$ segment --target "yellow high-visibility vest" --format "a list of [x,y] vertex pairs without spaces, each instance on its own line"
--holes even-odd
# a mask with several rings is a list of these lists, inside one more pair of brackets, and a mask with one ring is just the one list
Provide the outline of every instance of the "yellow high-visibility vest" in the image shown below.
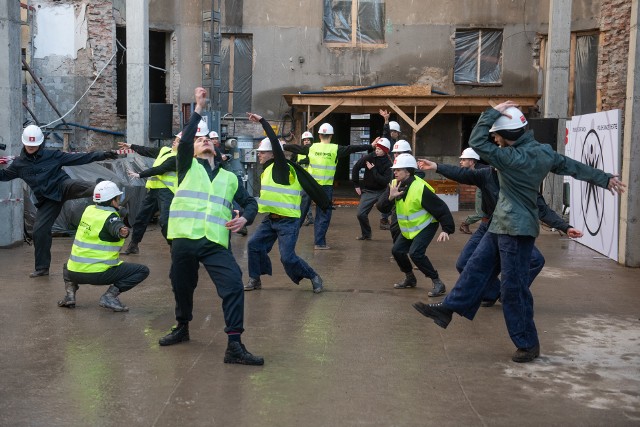
[[332,185],[336,171],[338,145],[336,144],[315,143],[310,146],[309,153],[309,166],[308,170],[311,176],[321,185]]
[[[431,214],[422,207],[422,199],[423,191],[430,191],[435,193],[434,189],[426,182],[418,177],[413,177],[415,178],[410,186],[404,199],[398,198],[395,199],[396,212],[399,225],[403,236],[408,239],[413,239],[425,228],[431,223],[436,221]],[[397,180],[394,179],[391,184],[393,186],[397,185]]]
[[302,188],[297,178],[294,168],[289,164],[289,179],[290,185],[282,185],[275,182],[272,175],[273,163],[264,170],[261,176],[261,185],[260,196],[258,200],[258,211],[262,213],[272,213],[288,217],[300,218],[301,214],[300,208],[302,197]]

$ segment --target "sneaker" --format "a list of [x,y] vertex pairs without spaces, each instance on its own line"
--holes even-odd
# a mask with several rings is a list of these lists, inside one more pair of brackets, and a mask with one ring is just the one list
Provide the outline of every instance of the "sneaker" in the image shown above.
[[390,224],[388,220],[382,219],[380,221],[380,230],[390,230]]
[[314,224],[314,220],[312,215],[307,215],[303,223],[303,226],[307,226],[312,225]]
[[512,357],[512,361],[519,363],[525,363],[533,361],[535,358],[539,357],[540,353],[540,345],[535,346],[528,349],[524,349],[518,348]]
[[176,344],[190,340],[189,333],[188,323],[179,323],[173,327],[170,333],[159,339],[159,346],[167,346]]
[[401,289],[412,288],[416,287],[417,283],[417,280],[413,272],[408,272],[410,273],[406,273],[406,277],[405,278],[402,282],[394,284],[394,288],[397,289]]
[[31,273],[29,275],[30,278],[34,278],[38,277],[47,276],[49,275],[49,269],[47,268],[43,268],[41,269],[37,269],[35,270]]
[[315,277],[311,279],[311,281],[313,288],[313,292],[316,293],[321,293],[323,290],[323,282],[322,278],[318,275],[315,276]]
[[453,311],[444,305],[442,302],[434,304],[425,304],[421,302],[415,302],[412,306],[419,312],[426,317],[433,319],[436,324],[441,327],[446,329],[452,318]]
[[314,248],[316,250],[329,250],[330,248],[329,246],[325,245],[315,245]]
[[435,297],[443,295],[446,293],[446,287],[442,280],[438,278],[434,279],[432,279],[433,285],[433,286],[432,290],[428,292],[428,296],[431,297]]
[[260,279],[249,278],[249,279],[248,283],[244,286],[244,290],[247,291],[258,290],[262,287]]
[[355,238],[357,239],[355,240],[362,241],[366,240],[370,240],[373,238],[364,236],[359,236]]
[[259,356],[255,356],[246,350],[246,347],[242,343],[235,341],[230,341],[226,350],[224,358],[224,363],[235,364],[251,365],[260,366],[264,364],[264,359]]

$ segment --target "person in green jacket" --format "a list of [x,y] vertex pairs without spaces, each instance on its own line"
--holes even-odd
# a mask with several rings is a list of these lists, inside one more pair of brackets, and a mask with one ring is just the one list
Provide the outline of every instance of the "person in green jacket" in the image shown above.
[[540,184],[549,172],[571,176],[617,193],[623,192],[625,186],[616,176],[578,162],[555,152],[550,145],[537,143],[531,131],[526,131],[527,120],[513,102],[508,101],[482,113],[472,133],[469,144],[485,161],[498,170],[500,189],[497,203],[488,232],[483,237],[466,265],[453,289],[442,302],[436,304],[414,303],[413,307],[441,327],[446,329],[454,312],[472,320],[480,306],[486,288],[496,271],[501,271],[501,298],[505,320],[510,337],[517,349],[512,358],[513,362],[524,363],[532,361],[540,355],[540,345],[533,317],[533,298],[529,288],[529,269],[532,250],[539,231],[537,200]]

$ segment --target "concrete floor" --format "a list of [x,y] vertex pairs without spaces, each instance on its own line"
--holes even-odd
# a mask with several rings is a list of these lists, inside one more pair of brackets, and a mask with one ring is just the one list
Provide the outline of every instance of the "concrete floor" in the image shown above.
[[[33,248],[26,245],[1,252],[3,279],[0,288],[1,350],[0,425],[93,426],[135,425],[146,426],[204,425],[209,426],[438,426],[640,425],[640,271],[622,267],[577,243],[544,229],[537,243],[548,263],[533,287],[542,354],[533,364],[517,364],[509,361],[514,349],[506,333],[500,305],[482,309],[473,323],[456,315],[447,331],[415,312],[410,303],[425,299],[431,282],[420,276],[417,289],[394,290],[391,285],[403,276],[390,258],[389,232],[374,230],[374,241],[354,241],[359,232],[354,207],[336,209],[328,237],[330,251],[312,251],[312,227],[303,227],[297,251],[325,278],[326,292],[315,296],[308,281],[297,287],[286,278],[274,248],[274,277],[263,277],[263,290],[246,293],[245,343],[249,350],[266,358],[263,368],[222,364],[226,343],[219,299],[209,278],[202,275],[196,297],[190,342],[162,349],[157,342],[173,324],[173,298],[167,275],[171,258],[157,227],[151,226],[141,246],[141,253],[128,259],[149,265],[152,274],[146,281],[120,298],[131,308],[128,313],[112,313],[96,305],[105,288],[81,286],[76,310],[57,308],[56,301],[63,296],[61,266],[70,253],[71,238],[54,238],[52,275],[44,278],[28,279],[33,263]],[[428,253],[449,288],[456,282],[455,259],[468,236],[456,233],[448,243],[432,243]],[[234,235],[232,243],[242,269],[246,272],[246,238]],[[457,224],[469,212],[455,213]]]

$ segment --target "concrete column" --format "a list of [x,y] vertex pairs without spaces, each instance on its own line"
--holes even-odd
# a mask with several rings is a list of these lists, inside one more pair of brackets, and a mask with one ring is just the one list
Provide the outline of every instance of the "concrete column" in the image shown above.
[[[557,144],[559,153],[564,155],[564,139],[568,109],[569,77],[572,5],[572,0],[550,0],[549,11],[549,31],[545,62],[544,114],[544,118],[558,118],[558,139]],[[558,212],[562,210],[562,191],[563,177],[551,174],[545,180],[543,196],[551,208]]]
[[640,162],[640,125],[640,57],[638,53],[640,48],[640,39],[638,35],[639,9],[637,0],[632,0],[629,46],[626,96],[624,125],[621,180],[628,185],[627,192],[621,196],[619,234],[620,238],[619,245],[619,262],[629,267],[640,267],[640,170],[638,166]]
[[127,142],[142,145],[148,145],[149,139],[149,23],[148,11],[149,0],[140,0],[126,2],[126,37],[127,49],[126,53],[127,65]]
[[[1,1],[0,6],[0,58],[4,58],[0,63],[0,119],[0,143],[6,145],[6,150],[0,150],[0,156],[18,156],[22,147],[20,136],[22,129],[21,81],[20,20],[20,3],[16,1]],[[0,247],[10,247],[20,244],[23,240],[23,224],[24,208],[22,182],[19,178],[8,182],[0,182]]]

